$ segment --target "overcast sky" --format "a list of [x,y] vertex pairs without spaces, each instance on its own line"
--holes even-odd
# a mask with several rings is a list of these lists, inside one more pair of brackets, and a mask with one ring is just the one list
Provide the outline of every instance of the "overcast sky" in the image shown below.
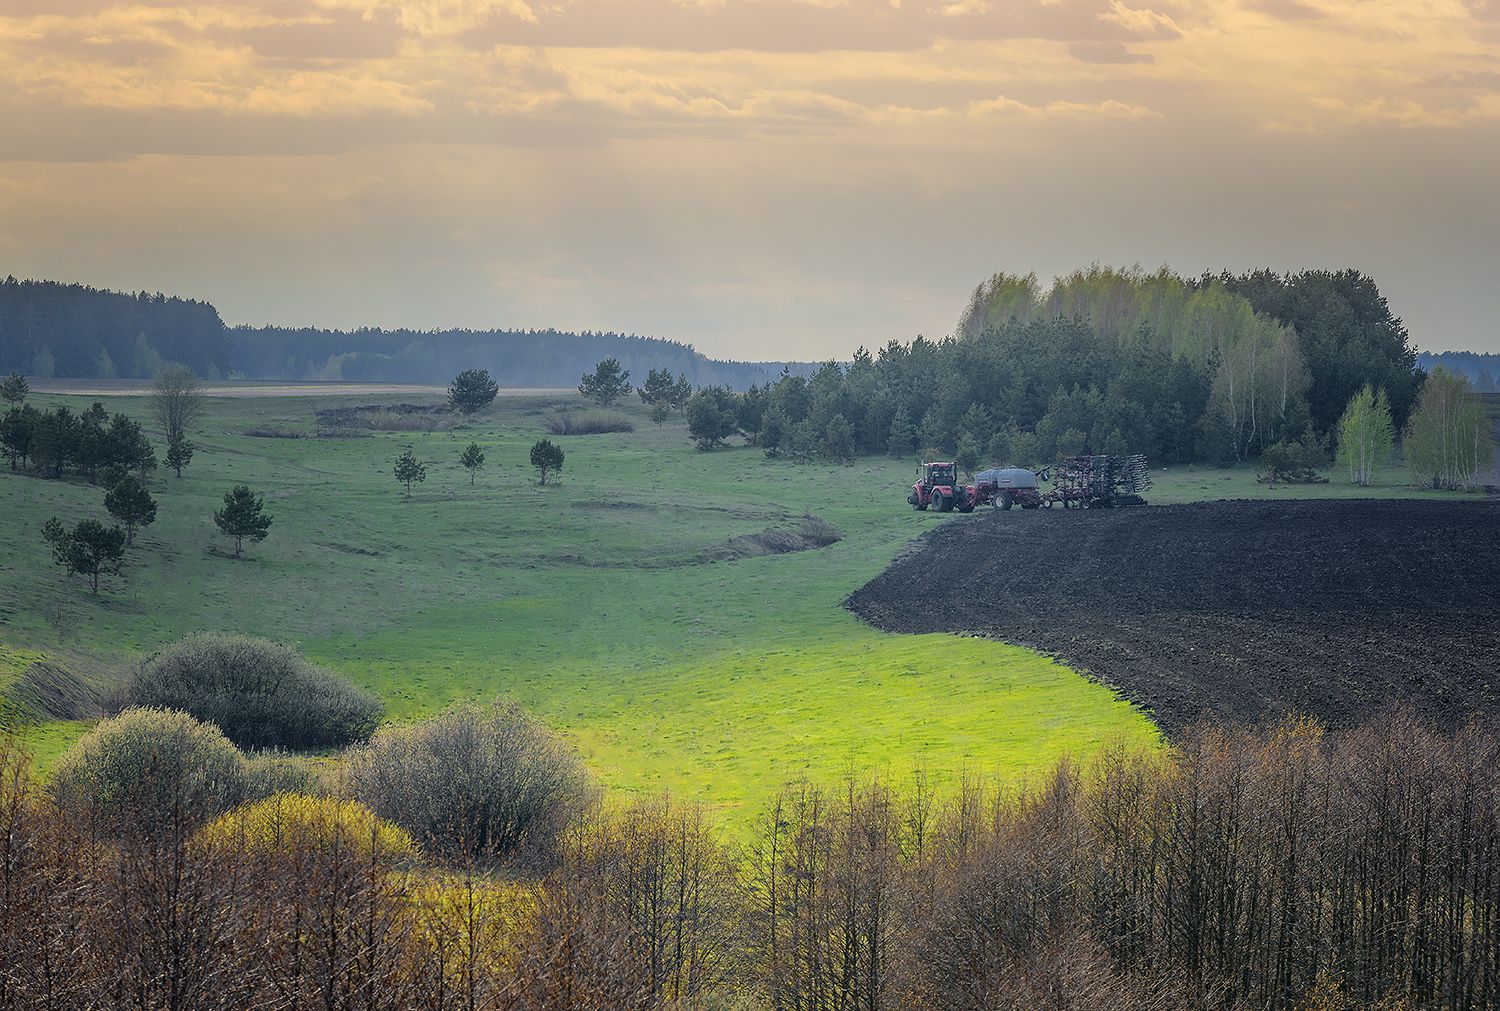
[[682,339],[718,356],[760,359],[846,357],[855,346],[950,332],[973,285],[996,270],[1054,275],[1093,262],[1180,270],[1353,265],[1372,273],[1423,349],[1500,349],[1500,0],[335,0],[231,0],[193,4],[138,0],[0,0],[0,272],[208,298],[231,323],[611,329]]

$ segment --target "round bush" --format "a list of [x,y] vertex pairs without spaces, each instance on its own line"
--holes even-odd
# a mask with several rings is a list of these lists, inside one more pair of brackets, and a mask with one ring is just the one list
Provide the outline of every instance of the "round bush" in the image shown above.
[[209,633],[189,637],[157,653],[138,668],[129,689],[134,704],[178,709],[217,725],[237,745],[246,749],[278,747],[300,749],[340,746],[369,739],[384,713],[380,701],[331,672],[313,665],[289,648],[263,640],[233,635]]
[[454,857],[486,857],[547,856],[557,831],[587,796],[587,778],[575,756],[538,720],[513,703],[488,706],[462,706],[419,724],[383,728],[368,745],[351,754],[344,768],[344,791],[410,832],[434,852]]
[[214,816],[240,802],[245,790],[244,758],[217,727],[200,722],[184,712],[134,707],[98,724],[58,761],[49,786],[60,805],[91,824],[138,828],[150,832],[177,819],[194,822]]

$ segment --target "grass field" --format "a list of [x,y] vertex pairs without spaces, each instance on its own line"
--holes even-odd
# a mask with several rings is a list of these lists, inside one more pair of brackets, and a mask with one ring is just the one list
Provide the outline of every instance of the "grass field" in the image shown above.
[[[920,766],[941,784],[968,770],[1023,775],[1114,738],[1154,741],[1151,723],[1101,687],[1026,649],[951,635],[901,636],[873,631],[838,606],[843,597],[882,570],[912,536],[939,522],[1026,522],[1025,513],[947,517],[913,512],[904,502],[908,462],[867,458],[847,467],[773,462],[752,448],[697,453],[677,423],[657,427],[632,407],[635,433],[559,438],[568,455],[562,484],[539,489],[525,457],[560,396],[506,398],[471,427],[449,432],[380,434],[358,439],[263,439],[241,434],[254,424],[314,430],[313,411],[372,398],[215,399],[194,437],[200,452],[181,480],[161,471],[151,482],[160,507],[157,523],[138,536],[123,573],[96,597],[53,565],[38,532],[48,516],[104,518],[101,490],[82,483],[0,472],[0,688],[21,664],[45,655],[106,682],[153,649],[195,630],[232,630],[277,638],[382,694],[393,719],[417,718],[459,700],[514,696],[571,736],[603,783],[615,791],[671,791],[744,816],[790,778],[833,779],[849,768],[901,777]],[[1344,485],[1268,489],[1247,472],[1187,469],[1159,475],[1152,501],[1356,493]],[[734,536],[794,525],[809,513],[842,529],[845,538],[827,549],[711,562]],[[210,517],[233,482],[262,492],[276,521],[269,538],[235,561]],[[82,730],[77,724],[47,724],[28,733],[43,768]],[[428,466],[427,480],[407,499],[390,473],[395,456],[409,444]],[[489,459],[474,488],[456,460],[470,440],[484,445]],[[145,403],[122,396],[105,405],[145,419]],[[87,406],[80,398],[37,396],[35,402]],[[1393,484],[1358,494],[1407,494]]]

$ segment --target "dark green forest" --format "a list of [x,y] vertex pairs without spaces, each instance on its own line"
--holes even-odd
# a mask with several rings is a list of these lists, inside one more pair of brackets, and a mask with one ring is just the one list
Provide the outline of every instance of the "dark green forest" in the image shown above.
[[740,389],[770,380],[782,371],[783,364],[714,361],[682,343],[615,333],[574,333],[551,330],[327,330],[314,328],[226,326],[211,303],[154,294],[127,294],[50,281],[19,281],[11,277],[0,283],[0,373],[13,370],[39,377],[150,378],[168,362],[184,363],[206,378],[445,383],[464,368],[486,368],[507,386],[572,387],[602,359],[613,357],[642,381],[651,369],[665,369],[697,385],[721,384]]
[[1270,445],[1293,444],[1326,456],[1331,432],[1351,397],[1367,384],[1386,392],[1397,427],[1405,423],[1423,378],[1406,330],[1370,279],[1353,270],[1208,275],[1188,280],[1164,270],[1152,274],[1095,267],[1059,279],[1045,291],[1034,276],[996,275],[976,289],[951,338],[889,343],[873,355],[861,349],[849,365],[829,362],[808,378],[791,375],[738,396],[703,390],[687,408],[692,435],[706,449],[739,432],[774,456],[846,458],[857,453],[950,453],[967,466],[984,460],[1032,465],[1079,453],[1143,452],[1164,463],[1198,460],[1221,463],[1257,456]]
[[975,459],[1039,462],[1078,452],[1143,452],[1164,463],[1195,459],[1222,462],[1251,457],[1280,442],[1322,448],[1350,398],[1367,384],[1387,395],[1398,430],[1410,411],[1424,376],[1408,333],[1371,278],[1355,270],[1207,274],[1194,278],[1093,266],[1041,286],[1035,275],[997,274],[976,288],[950,338],[889,343],[873,355],[860,348],[849,363],[802,364],[722,362],[708,359],[686,344],[614,333],[226,327],[214,307],[205,302],[10,278],[0,285],[0,369],[43,376],[150,378],[167,362],[183,362],[205,377],[347,381],[445,382],[463,368],[487,368],[505,386],[572,386],[603,358],[616,358],[641,383],[652,369],[683,376],[701,391],[687,411],[694,438],[707,448],[740,434],[773,455],[846,458],[859,453],[939,450]]

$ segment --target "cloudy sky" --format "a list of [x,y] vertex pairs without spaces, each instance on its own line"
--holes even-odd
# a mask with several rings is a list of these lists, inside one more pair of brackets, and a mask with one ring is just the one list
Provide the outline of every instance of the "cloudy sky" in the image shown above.
[[855,345],[950,331],[972,286],[997,269],[1053,275],[1090,262],[1179,269],[1356,265],[1374,275],[1423,348],[1500,350],[1500,0],[222,0],[0,0],[0,272],[209,298],[230,322],[618,329],[686,340],[713,354],[746,358],[846,356]]

